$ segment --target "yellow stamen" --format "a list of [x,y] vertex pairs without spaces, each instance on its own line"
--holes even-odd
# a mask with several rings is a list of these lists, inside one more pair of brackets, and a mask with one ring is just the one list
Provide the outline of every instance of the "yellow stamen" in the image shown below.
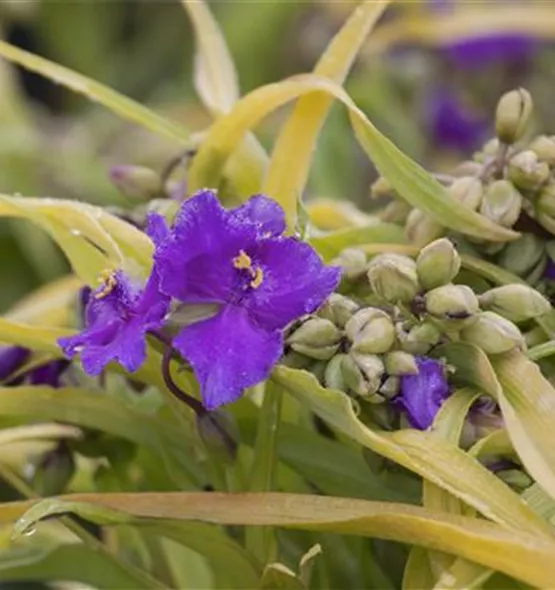
[[250,283],[250,286],[255,289],[259,287],[262,283],[264,278],[264,274],[261,268],[257,267],[254,272],[253,279]]
[[101,272],[98,279],[102,285],[100,289],[94,294],[94,299],[103,299],[112,292],[117,285],[117,280],[113,271],[106,270]]
[[249,270],[252,268],[252,261],[250,257],[243,251],[245,250],[240,250],[239,255],[233,259],[233,266],[238,269],[242,269]]

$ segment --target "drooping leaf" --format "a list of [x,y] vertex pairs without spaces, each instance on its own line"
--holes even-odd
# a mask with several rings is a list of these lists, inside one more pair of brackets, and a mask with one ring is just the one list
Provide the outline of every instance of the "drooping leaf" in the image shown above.
[[220,524],[255,526],[271,526],[376,537],[414,544],[460,556],[540,587],[552,587],[555,583],[555,574],[552,565],[555,542],[551,536],[511,530],[477,519],[434,512],[419,507],[308,495],[269,493],[226,494],[218,493],[178,493],[97,494],[79,494],[38,502],[19,502],[0,505],[0,521],[7,522],[19,518],[13,532],[21,534],[41,520],[70,512],[101,524],[132,524],[143,518],[194,520]]
[[142,105],[104,85],[70,69],[18,48],[4,41],[0,41],[0,56],[28,70],[39,74],[104,106],[122,118],[130,121],[158,134],[180,142],[187,142],[189,138],[189,131],[176,123],[166,119]]
[[[285,210],[289,228],[294,229],[296,222],[296,202],[301,196],[306,185],[313,153],[315,149],[319,133],[333,102],[333,97],[322,94],[314,94],[300,98],[288,120],[283,126],[275,144],[263,191],[277,200]],[[315,74],[329,78],[339,85],[343,84],[356,57],[369,33],[388,4],[389,0],[366,0],[357,7],[321,56],[314,69]]]
[[272,377],[303,404],[331,426],[361,444],[416,473],[449,492],[477,510],[485,516],[506,526],[539,532],[547,530],[544,522],[522,506],[520,499],[513,491],[490,472],[456,446],[448,444],[432,432],[423,432],[406,429],[391,433],[370,429],[358,420],[348,397],[342,392],[321,387],[313,375],[306,372],[279,366],[274,370]]
[[361,146],[381,173],[390,181],[393,187],[404,200],[441,222],[444,226],[468,235],[493,241],[504,241],[518,239],[518,233],[498,225],[467,207],[450,195],[447,190],[422,168],[402,152],[376,128],[356,106],[342,88],[330,80],[313,74],[308,74],[294,77],[256,89],[241,99],[231,112],[217,120],[208,133],[191,166],[189,179],[193,190],[212,185],[221,177],[225,163],[246,132],[252,129],[267,115],[293,99],[316,92],[325,93],[342,102],[348,109],[350,119],[356,136]]
[[538,366],[520,353],[516,352],[512,354],[500,355],[493,364],[502,387],[502,393],[499,398],[499,402],[510,438],[515,449],[527,470],[534,478],[551,496],[555,499],[555,431],[553,426],[555,422],[555,390],[549,381],[542,375]]

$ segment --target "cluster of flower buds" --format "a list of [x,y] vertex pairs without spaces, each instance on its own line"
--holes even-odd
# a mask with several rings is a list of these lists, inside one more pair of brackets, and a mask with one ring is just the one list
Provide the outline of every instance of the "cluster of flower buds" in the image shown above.
[[403,386],[409,376],[419,376],[423,361],[434,362],[444,374],[446,369],[437,361],[428,358],[438,344],[461,340],[477,345],[487,354],[495,355],[526,347],[525,339],[517,324],[545,314],[550,310],[550,304],[540,293],[525,284],[513,284],[492,288],[478,295],[467,285],[453,283],[461,267],[460,257],[452,242],[446,238],[439,238],[421,249],[416,259],[396,253],[384,253],[367,260],[365,253],[359,250],[356,258],[352,248],[337,257],[333,263],[343,267],[344,281],[349,285],[355,275],[358,280],[363,276],[368,288],[366,296],[333,294],[319,310],[291,327],[286,341],[287,349],[284,362],[293,366],[311,370],[325,386],[345,391],[365,401],[376,404],[390,400],[394,402],[404,395]]
[[[457,236],[457,242],[465,243],[469,251],[489,259],[521,277],[544,292],[551,294],[555,292],[555,197],[555,136],[542,135],[527,139],[533,108],[532,98],[525,89],[517,89],[504,94],[498,103],[495,120],[496,137],[488,141],[471,159],[460,164],[448,175],[437,175],[438,180],[445,185],[451,195],[466,206],[502,226],[518,229],[523,235],[515,242],[488,242]],[[418,209],[412,209],[395,199],[385,209],[382,216],[389,221],[404,224],[406,235],[411,243],[421,246],[449,233],[441,223]],[[370,190],[373,197],[397,197],[385,178],[379,178]]]

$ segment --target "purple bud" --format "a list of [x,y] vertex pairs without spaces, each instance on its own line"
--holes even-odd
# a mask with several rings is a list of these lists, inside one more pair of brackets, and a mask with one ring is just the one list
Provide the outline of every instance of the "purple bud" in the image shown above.
[[9,378],[12,374],[24,364],[31,354],[30,350],[23,347],[13,346],[2,346],[0,349],[0,380],[4,381]]
[[405,375],[401,377],[401,383],[400,394],[392,401],[405,412],[411,425],[416,429],[425,430],[431,425],[442,404],[451,393],[446,379],[444,366],[441,362],[425,357],[416,357],[416,361],[419,371],[417,375]]
[[29,382],[33,385],[47,385],[56,388],[61,387],[60,378],[69,366],[70,362],[66,360],[54,360],[38,367],[32,370],[28,373]]

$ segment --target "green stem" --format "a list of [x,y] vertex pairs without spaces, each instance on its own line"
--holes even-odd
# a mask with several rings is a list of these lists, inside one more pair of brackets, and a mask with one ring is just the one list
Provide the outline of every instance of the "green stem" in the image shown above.
[[[277,436],[281,413],[282,403],[282,391],[274,382],[268,381],[265,386],[264,398],[259,417],[258,428],[254,451],[254,458],[250,474],[249,491],[255,492],[272,491],[275,487],[275,483],[277,464]],[[264,564],[275,559],[276,541],[273,529],[269,527],[252,527],[246,530],[246,548]]]
[[[111,562],[119,569],[124,572],[127,577],[135,583],[137,588],[154,589],[165,589],[166,586],[146,572],[136,567],[121,561],[109,552],[103,544],[93,535],[88,532],[70,517],[66,516],[62,516],[58,520],[88,547],[96,553],[101,555]],[[0,477],[23,496],[30,499],[40,498],[31,487],[15,473],[4,464],[0,463]]]

